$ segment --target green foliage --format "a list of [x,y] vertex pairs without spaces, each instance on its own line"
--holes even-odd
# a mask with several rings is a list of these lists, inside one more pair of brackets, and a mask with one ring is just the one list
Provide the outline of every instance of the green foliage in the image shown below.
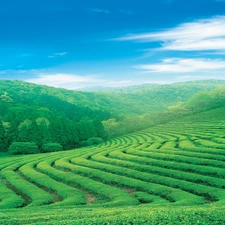
[[[31,162],[26,164],[21,167],[20,168],[20,172],[25,176],[32,182],[40,186],[46,190],[47,190],[52,194],[53,192],[54,200],[51,196],[51,198],[46,198],[45,201],[48,199],[49,203],[45,204],[54,203],[54,206],[65,206],[83,204],[85,203],[85,198],[83,194],[83,193],[78,190],[77,189],[65,184],[60,181],[59,182],[54,179],[53,179],[47,175],[45,175],[51,173],[51,167],[48,165],[56,159],[54,158],[49,161],[43,161],[42,159],[38,165],[38,171],[37,172],[34,168],[37,163],[36,161]],[[39,172],[40,171],[44,172],[43,173]]]
[[37,206],[50,203],[52,200],[52,196],[45,191],[39,188],[35,185],[29,182],[14,171],[15,170],[20,166],[23,165],[23,162],[18,163],[5,168],[2,171],[1,169],[2,177],[6,179],[6,181],[16,189],[21,191],[20,195],[25,199],[27,200],[23,201],[23,206],[26,206],[28,203],[30,207],[35,206]]
[[39,153],[39,151],[37,145],[33,142],[12,142],[12,143],[9,148],[8,151],[9,153],[14,155],[23,154],[32,154]]
[[[4,130],[4,142],[2,137],[3,129],[0,123],[0,151],[6,151],[12,142],[35,142],[40,151],[43,144],[54,142],[60,143],[64,149],[76,148],[80,146],[80,141],[88,139],[92,137],[96,137],[103,138],[104,128],[101,123],[101,119],[108,119],[110,115],[105,109],[96,108],[94,104],[91,105],[92,101],[92,97],[85,93],[64,90],[17,81],[8,81],[0,80],[0,115],[7,126],[7,130]],[[81,128],[80,140],[78,130],[80,121],[85,118],[89,118],[87,128]],[[96,121],[97,115],[100,119]]]
[[1,95],[0,96],[0,102],[11,103],[14,101],[9,97],[7,92],[5,92]]
[[104,127],[100,119],[98,118],[100,117],[95,117],[95,119],[93,121],[93,125],[96,133],[96,137],[102,138],[106,137],[106,133],[105,132]]
[[43,145],[41,151],[42,152],[50,152],[59,151],[63,150],[63,146],[61,144],[57,143],[47,143]]
[[103,139],[102,138],[94,137],[93,138],[89,138],[89,139],[85,141],[81,141],[80,144],[82,146],[88,146],[102,143],[103,141]]
[[224,207],[180,207],[182,208],[174,207],[159,207],[151,208],[147,207],[130,207],[107,209],[92,209],[92,208],[85,210],[81,209],[67,208],[60,209],[58,208],[54,209],[38,208],[34,211],[28,210],[22,210],[19,214],[12,210],[10,211],[4,211],[4,213],[0,214],[0,219],[2,224],[44,224],[48,225],[53,224],[58,225],[62,224],[75,225],[103,225],[107,224],[114,225],[127,225],[131,224],[136,225],[153,225],[157,224],[164,225],[188,225],[192,224],[199,225],[220,225],[225,223],[224,211],[225,212]]
[[162,124],[187,116],[192,115],[198,112],[202,112],[216,108],[224,107],[225,103],[225,86],[220,86],[210,92],[199,92],[191,97],[187,103],[178,102],[174,105],[169,106],[167,110],[162,111],[158,112],[154,112],[150,114],[143,114],[142,116],[128,117],[123,119],[119,121],[114,118],[110,118],[109,120],[102,122],[109,137],[113,137],[130,133],[160,124]]
[[24,203],[24,201],[22,197],[18,195],[12,190],[5,185],[4,183],[0,182],[0,192],[1,200],[0,209],[12,208],[21,207]]
[[204,92],[200,92],[192,97],[188,102],[187,104],[189,108],[195,112],[204,111],[215,108],[224,106],[225,102],[225,86],[220,86],[208,93]]

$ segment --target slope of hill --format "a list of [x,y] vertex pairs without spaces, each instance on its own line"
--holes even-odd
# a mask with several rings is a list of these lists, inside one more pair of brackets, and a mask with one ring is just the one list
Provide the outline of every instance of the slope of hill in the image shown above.
[[[200,91],[211,91],[216,87],[225,84],[225,80],[216,80],[196,81],[163,85],[146,85],[134,86],[117,90],[112,92],[95,93],[74,91],[38,85],[33,84],[20,81],[14,81],[0,80],[0,96],[4,96],[6,101],[13,101],[13,103],[41,107],[47,107],[51,110],[63,111],[63,108],[67,108],[63,104],[73,105],[73,110],[82,108],[86,114],[90,111],[88,115],[95,113],[101,114],[101,112],[104,112],[101,117],[105,119],[110,116],[112,117],[140,115],[144,113],[147,113],[164,110],[169,106],[175,104],[180,101],[184,102]],[[59,110],[57,105],[61,106]]]
[[0,205],[1,211],[0,218],[3,224],[35,224],[39,223],[54,224],[140,224],[221,224],[225,223],[225,192],[224,188],[225,180],[225,168],[224,164],[225,156],[225,106],[210,111],[195,114],[191,122],[192,117],[188,117],[131,134],[112,139],[97,146],[86,147],[78,150],[41,154],[37,156],[32,155],[0,158],[1,181],[0,186],[1,200]]
[[[209,91],[223,83],[222,81],[213,80],[209,81],[199,81],[182,83],[167,85],[147,85],[135,86],[118,90],[113,92],[97,93],[87,93],[37,85],[19,81],[7,81],[1,80],[0,85],[0,123],[0,149],[4,152],[15,142],[30,142],[26,144],[32,148],[27,152],[42,152],[51,151],[55,149],[68,149],[100,142],[107,137],[104,126],[109,136],[114,136],[134,131],[159,122],[159,117],[166,117],[162,114],[152,114],[154,112],[160,111],[165,109],[169,106],[175,104],[180,101],[186,101],[194,94],[200,91]],[[129,118],[135,115],[141,115],[144,119],[137,118],[137,125],[133,126],[129,125],[136,119]],[[18,143],[13,145],[15,149],[19,148],[25,149],[25,145]],[[147,114],[151,113],[153,116],[148,115],[143,117],[142,114]],[[36,147],[29,143],[36,143]],[[102,121],[105,120],[103,128]]]

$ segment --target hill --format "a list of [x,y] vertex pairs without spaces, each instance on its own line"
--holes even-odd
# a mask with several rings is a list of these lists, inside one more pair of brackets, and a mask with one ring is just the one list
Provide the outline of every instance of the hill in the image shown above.
[[[93,114],[92,110],[104,119],[110,117],[128,116],[141,115],[141,114],[164,110],[169,106],[175,104],[180,101],[185,102],[192,96],[200,91],[204,91],[207,92],[212,90],[221,85],[225,84],[225,80],[216,80],[194,81],[179,83],[164,85],[155,85],[149,84],[145,85],[133,86],[112,91],[96,92],[89,92],[73,91],[64,89],[56,88],[19,81],[0,80],[0,92],[1,96],[8,96],[14,103],[33,106],[44,107],[48,107],[52,110],[62,111],[65,106],[58,109],[56,105],[61,105],[65,102],[78,108],[80,107],[85,109],[85,113],[89,115]],[[112,114],[106,114],[110,112]],[[103,113],[103,115],[99,115],[99,114]]]
[[153,127],[134,133],[115,138],[96,146],[85,147],[75,150],[24,156],[4,157],[0,158],[1,181],[0,186],[1,200],[0,205],[1,211],[0,218],[2,224],[119,224],[205,224],[212,225],[225,223],[224,213],[225,193],[224,189],[225,177],[225,168],[224,164],[225,156],[225,107],[219,107],[215,109],[209,110]]
[[[73,91],[44,86],[37,85],[20,81],[14,81],[0,80],[0,87],[0,151],[5,152],[9,150],[14,153],[26,153],[18,149],[28,149],[27,153],[34,153],[76,148],[82,146],[99,143],[109,137],[121,135],[148,127],[171,119],[174,115],[172,112],[169,117],[164,113],[158,113],[181,101],[186,101],[192,96],[200,91],[209,91],[225,82],[215,80],[190,82],[165,85],[146,85],[136,86],[120,89],[113,92],[106,92],[96,93]],[[8,148],[13,144],[12,149]]]

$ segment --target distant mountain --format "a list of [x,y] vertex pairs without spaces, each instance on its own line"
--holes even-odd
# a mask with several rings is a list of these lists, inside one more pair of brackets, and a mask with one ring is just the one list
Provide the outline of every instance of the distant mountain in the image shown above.
[[[176,104],[178,102],[185,102],[193,95],[200,91],[211,91],[216,87],[225,84],[225,80],[213,80],[193,81],[163,85],[153,84],[147,84],[122,88],[114,90],[115,91],[109,90],[98,92],[86,92],[69,90],[51,87],[18,81],[0,80],[0,95],[8,96],[12,100],[13,104],[18,104],[41,107],[46,107],[53,111],[57,111],[64,114],[68,114],[67,107],[73,107],[75,112],[78,109],[82,109],[86,111],[86,115],[92,118],[94,114],[98,114],[101,120],[107,119],[111,117],[131,116],[154,112],[166,109],[168,106]],[[79,119],[82,115],[76,115]],[[68,117],[73,117],[73,115],[68,115]]]

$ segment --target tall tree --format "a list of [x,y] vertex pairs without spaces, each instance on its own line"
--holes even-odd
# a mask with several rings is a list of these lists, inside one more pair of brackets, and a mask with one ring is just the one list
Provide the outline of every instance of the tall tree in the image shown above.
[[39,144],[40,146],[44,146],[43,145],[51,142],[51,138],[49,130],[47,124],[45,120],[42,120],[38,126],[39,133],[40,137]]
[[78,132],[79,140],[82,141],[82,140],[86,140],[92,137],[96,137],[96,135],[97,135],[93,124],[91,120],[87,118],[83,118],[81,119],[83,120],[79,121],[78,126]]
[[93,124],[96,132],[96,136],[98,137],[105,138],[105,134],[106,136],[105,132],[104,127],[101,121],[97,115],[93,121]]

